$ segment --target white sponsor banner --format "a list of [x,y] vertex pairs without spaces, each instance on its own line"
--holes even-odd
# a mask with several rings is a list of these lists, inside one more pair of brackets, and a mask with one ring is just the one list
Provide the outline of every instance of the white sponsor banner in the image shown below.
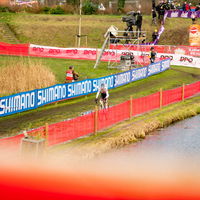
[[[63,48],[44,46],[30,44],[30,56],[52,57],[57,58],[76,59],[80,59],[95,60],[96,58],[96,49],[92,48]],[[173,54],[161,53],[157,53],[157,60],[169,58],[171,59],[171,65],[185,66],[190,67],[195,67],[200,68],[200,58],[195,57],[181,54]],[[112,60],[110,61],[115,61],[117,56],[118,63],[121,55],[126,53],[127,52],[131,53],[135,56],[135,60],[139,59],[139,60],[142,64],[142,55],[144,56],[146,65],[149,60],[148,55],[149,57],[149,53],[146,52],[142,54],[143,53],[135,51],[119,50],[115,51],[115,50],[106,49],[103,55],[101,60],[105,61]],[[97,49],[97,53],[99,54],[101,49]]]

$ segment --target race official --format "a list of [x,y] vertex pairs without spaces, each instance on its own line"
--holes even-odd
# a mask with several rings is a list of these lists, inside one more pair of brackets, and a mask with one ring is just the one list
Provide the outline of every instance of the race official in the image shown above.
[[73,66],[69,66],[69,70],[66,71],[66,78],[65,83],[70,83],[76,81],[74,80],[78,80],[79,76],[79,74],[73,70],[75,68]]

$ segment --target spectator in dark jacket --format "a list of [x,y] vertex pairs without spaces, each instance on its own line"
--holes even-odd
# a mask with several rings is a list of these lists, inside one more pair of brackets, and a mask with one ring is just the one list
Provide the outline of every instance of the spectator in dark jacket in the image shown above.
[[155,9],[155,2],[156,1],[152,0],[152,9]]
[[157,16],[155,11],[156,10],[152,9],[152,17],[151,26],[154,20],[155,25],[157,26],[156,20],[156,16]]
[[164,17],[165,9],[164,11],[163,7],[161,7],[160,12],[160,23],[162,23]]
[[152,40],[155,41],[158,35],[157,29],[156,28],[152,35]]
[[199,11],[200,9],[200,2],[199,5],[196,6],[195,11]]
[[184,2],[183,5],[182,9],[184,10],[182,11],[186,11],[186,3],[188,2]]
[[158,19],[160,19],[160,13],[161,5],[163,4],[160,3],[156,6],[156,10],[158,14]]
[[141,36],[141,32],[142,20],[142,16],[140,12],[141,11],[137,11],[137,13],[138,13],[136,22],[137,26],[136,30],[137,32],[136,31],[136,36],[138,36],[138,31],[140,31],[139,36],[140,37]]

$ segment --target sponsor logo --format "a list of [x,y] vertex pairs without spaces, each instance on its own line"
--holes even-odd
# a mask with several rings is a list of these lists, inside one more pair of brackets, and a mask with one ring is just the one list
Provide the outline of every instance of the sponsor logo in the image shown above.
[[176,17],[177,19],[179,12],[176,11],[171,13],[171,17]]
[[119,85],[125,84],[130,82],[130,78],[131,74],[130,72],[125,72],[127,73],[118,74],[120,75],[115,75],[115,86],[114,84],[115,87]]
[[160,58],[166,59],[170,58],[170,60],[173,60],[173,56],[163,55],[161,55]]
[[187,62],[192,63],[193,62],[193,58],[183,57],[181,57],[180,60],[182,62]]
[[52,54],[60,54],[60,49],[49,49],[49,53]]
[[198,28],[194,26],[190,29],[190,33],[195,34],[198,32]]
[[188,18],[188,12],[187,11],[185,12],[183,11],[181,15],[182,18]]
[[58,86],[52,87],[39,90],[38,91],[38,100],[37,104],[38,106],[49,103],[53,101],[62,99],[66,98],[66,86],[64,85],[60,85]]
[[92,54],[90,55],[96,55],[96,50],[84,50],[83,54],[88,55]]
[[18,111],[22,111],[26,109],[34,108],[35,106],[35,92],[30,92],[32,93],[27,93],[10,97],[8,98],[4,98],[0,99],[0,115],[7,114],[5,113],[10,113]]
[[44,50],[44,48],[34,47],[33,46],[33,51],[39,52],[43,52]]
[[69,54],[77,54],[78,52],[78,50],[76,49],[72,49],[70,50],[66,50],[66,53]]
[[161,71],[160,66],[160,62],[158,63],[149,65],[148,68],[148,76],[153,75],[151,74],[157,73]]
[[132,81],[139,80],[137,79],[145,78],[147,73],[147,67],[145,67],[140,69],[134,70],[132,72]]

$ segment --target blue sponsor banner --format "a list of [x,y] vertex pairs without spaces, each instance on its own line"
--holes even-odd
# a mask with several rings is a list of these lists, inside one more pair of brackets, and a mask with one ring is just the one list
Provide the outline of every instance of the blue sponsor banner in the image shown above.
[[44,105],[61,100],[66,99],[67,97],[67,89],[66,91],[67,85],[65,84],[58,84],[47,88],[39,89],[37,91],[37,107]]
[[126,84],[131,82],[131,71],[125,71],[127,72],[118,73],[120,74],[115,74],[114,77],[115,78],[114,81],[114,87],[118,87]]
[[161,66],[162,64],[161,69],[162,72],[170,68],[170,58],[169,58],[165,60],[163,60]]
[[160,62],[153,63],[148,66],[147,75],[148,76],[149,76],[159,73],[163,71],[165,71],[165,70],[170,68],[170,59],[165,59],[167,60],[158,61]]
[[74,82],[66,84],[67,90],[67,98],[72,98],[97,92],[99,87],[100,87],[101,83],[105,83],[105,84],[109,90],[110,89],[114,88],[114,75],[110,75],[112,76],[101,77],[103,78],[90,79],[82,80],[84,81]]
[[145,67],[143,67],[131,70],[131,80],[132,82],[135,81],[142,79],[147,77],[147,66]]
[[0,98],[0,117],[17,113],[29,110],[34,109],[36,108],[36,104],[37,98],[36,100],[37,90],[33,90],[31,91],[20,93],[13,95]]

